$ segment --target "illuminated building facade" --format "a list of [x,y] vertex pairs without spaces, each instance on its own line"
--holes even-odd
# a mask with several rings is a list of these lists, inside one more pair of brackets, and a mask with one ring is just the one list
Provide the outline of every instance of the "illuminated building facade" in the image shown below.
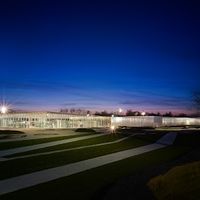
[[47,129],[62,128],[92,128],[123,127],[123,126],[130,127],[150,127],[173,126],[183,126],[196,125],[200,125],[200,118],[173,117],[148,116],[132,116],[114,117],[116,116],[109,117],[86,115],[73,115],[60,113],[44,112],[28,112],[26,113],[9,113],[0,115],[0,127],[3,128],[43,128]]
[[135,116],[131,117],[128,116],[124,117],[112,117],[111,120],[111,124],[115,126],[116,127],[124,127],[122,126],[131,127],[155,127],[174,126],[184,126],[195,125],[200,126],[200,118],[179,117],[169,117],[151,116]]
[[0,115],[0,127],[15,128],[45,128],[49,129],[60,128],[90,128],[94,127],[98,128],[105,127],[110,127],[110,117],[94,116],[68,115],[70,114],[55,113],[47,112],[49,113],[44,112],[40,113],[41,112],[34,112],[30,113],[20,113],[4,114]]

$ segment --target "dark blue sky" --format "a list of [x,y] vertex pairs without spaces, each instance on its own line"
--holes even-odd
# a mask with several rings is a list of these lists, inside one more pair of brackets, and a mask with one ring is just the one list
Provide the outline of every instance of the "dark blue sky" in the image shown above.
[[111,1],[107,0],[91,1],[35,1],[28,0],[24,1],[17,0],[15,1],[7,0],[0,3],[0,68],[0,83],[1,95],[13,108],[31,110],[54,110],[67,107],[74,107],[92,109],[116,109],[120,107],[127,109],[151,111],[186,111],[191,110],[191,93],[200,88],[200,11],[200,6],[197,1]]

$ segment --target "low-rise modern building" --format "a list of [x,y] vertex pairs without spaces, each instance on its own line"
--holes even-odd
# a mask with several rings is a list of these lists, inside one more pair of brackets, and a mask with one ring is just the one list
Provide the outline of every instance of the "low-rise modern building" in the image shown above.
[[67,114],[48,112],[32,112],[28,113],[12,113],[4,114],[0,115],[0,127],[15,128],[51,128],[79,128],[106,127],[110,127],[111,123],[110,117],[94,116],[93,116],[71,115]]
[[196,125],[200,125],[200,118],[176,117],[170,117],[148,116],[133,116],[131,117],[127,116],[119,117],[115,116],[109,117],[98,116],[86,115],[73,115],[60,113],[46,112],[26,112],[24,113],[9,113],[0,115],[0,127],[3,128],[44,128],[48,129],[61,128],[105,128],[113,126],[115,127],[150,127],[173,126],[183,126]]
[[195,125],[200,126],[200,118],[179,117],[170,117],[152,116],[126,116],[124,117],[112,117],[111,120],[111,124],[115,126],[116,127],[124,126],[129,127],[155,127],[174,126],[190,126]]

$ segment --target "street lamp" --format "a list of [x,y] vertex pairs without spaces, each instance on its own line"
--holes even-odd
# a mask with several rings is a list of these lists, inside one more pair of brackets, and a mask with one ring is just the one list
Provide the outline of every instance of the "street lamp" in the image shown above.
[[120,113],[124,112],[123,111],[120,107],[118,111],[120,112],[118,113]]
[[8,110],[8,109],[4,104],[2,107],[1,105],[0,111],[2,114],[6,114]]
[[114,130],[115,128],[115,126],[113,124],[111,127],[111,130]]
[[142,113],[141,111],[141,115],[144,116],[147,114],[143,111]]
[[113,134],[115,131],[115,126],[113,124],[110,128]]

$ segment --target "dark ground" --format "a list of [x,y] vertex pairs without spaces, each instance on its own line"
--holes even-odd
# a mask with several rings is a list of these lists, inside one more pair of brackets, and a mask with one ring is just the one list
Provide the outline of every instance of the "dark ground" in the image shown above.
[[137,174],[134,174],[128,177],[125,177],[121,179],[117,182],[110,185],[108,185],[100,190],[95,194],[93,199],[98,200],[119,200],[123,199],[128,200],[155,200],[154,196],[153,195],[149,189],[148,190],[147,184],[150,179],[161,174],[164,174],[172,168],[178,165],[182,165],[188,163],[189,163],[200,160],[200,135],[198,130],[198,134],[197,136],[197,131],[192,131],[193,133],[188,136],[188,134],[183,131],[182,136],[177,141],[176,139],[175,145],[187,146],[188,147],[192,149],[187,153],[188,154],[183,155],[175,160],[165,164],[151,167],[140,171],[139,170]]

